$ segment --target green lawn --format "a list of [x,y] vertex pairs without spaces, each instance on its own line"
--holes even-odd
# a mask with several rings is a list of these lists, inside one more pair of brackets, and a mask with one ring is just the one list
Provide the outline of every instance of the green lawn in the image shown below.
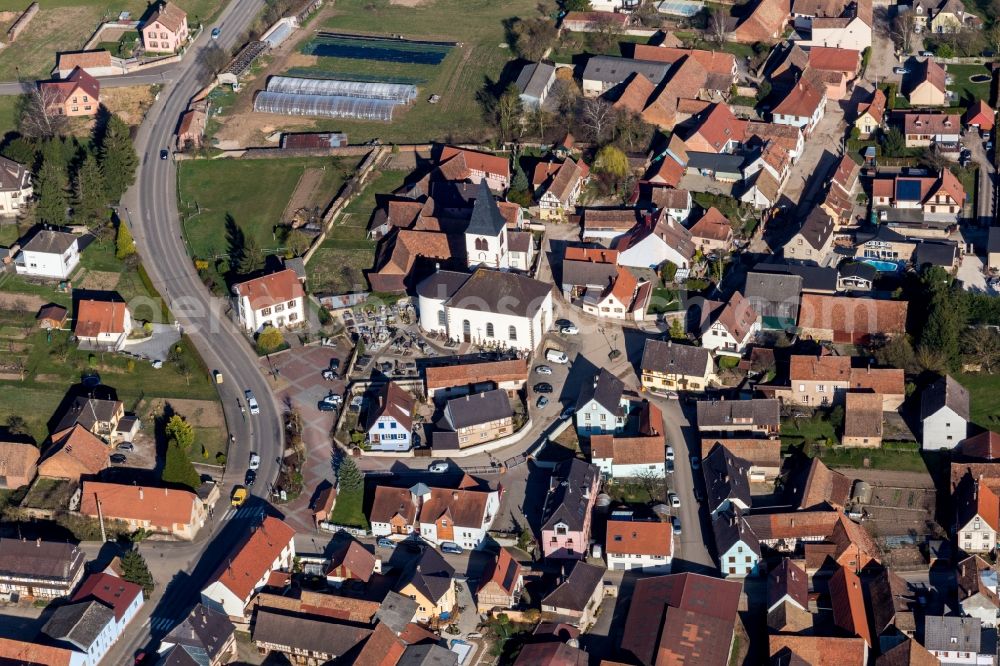
[[956,94],[956,103],[966,107],[972,101],[979,99],[989,102],[991,83],[990,78],[980,84],[970,81],[971,76],[978,75],[991,76],[990,70],[985,65],[960,65],[948,64],[947,69],[948,75],[953,78],[953,83],[948,85],[948,89]]
[[17,118],[16,109],[19,98],[16,96],[0,96],[0,136],[17,128]]
[[202,259],[228,255],[226,220],[229,215],[247,236],[252,235],[264,251],[273,250],[280,245],[273,232],[303,173],[306,168],[325,168],[322,183],[316,194],[316,204],[325,207],[335,196],[355,165],[352,160],[324,158],[291,158],[287,159],[238,160],[230,159],[181,161],[178,171],[178,192],[188,246],[194,256]]
[[818,415],[811,418],[791,418],[783,419],[781,425],[781,431],[783,439],[787,437],[790,440],[810,440],[816,442],[831,440],[836,443],[840,442],[839,437],[833,426],[829,421],[820,419]]
[[364,498],[363,490],[349,492],[343,492],[337,495],[335,507],[327,522],[339,525],[359,527],[369,529],[369,524],[363,508]]
[[625,35],[615,38],[606,48],[597,34],[593,33],[567,32],[563,33],[554,47],[550,57],[555,63],[573,63],[575,58],[579,58],[584,55],[605,55],[631,57],[633,44],[645,44],[649,41],[647,37]]
[[984,428],[995,430],[1000,429],[1000,375],[974,374],[963,374],[953,376],[969,390],[971,402],[970,409],[972,422]]

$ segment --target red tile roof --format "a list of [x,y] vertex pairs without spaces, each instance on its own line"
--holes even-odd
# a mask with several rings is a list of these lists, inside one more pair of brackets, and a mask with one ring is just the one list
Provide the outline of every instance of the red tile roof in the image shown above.
[[817,88],[803,77],[795,86],[772,111],[773,114],[791,116],[801,118],[807,118],[812,117],[816,110],[825,100],[825,92]]
[[737,26],[732,35],[734,40],[743,43],[751,43],[758,42],[773,43],[781,34],[790,17],[791,0],[760,0],[749,15],[741,22]]
[[425,371],[426,387],[428,391],[439,389],[478,383],[487,380],[498,384],[506,382],[523,382],[527,380],[528,372],[528,366],[524,360],[512,359],[512,360],[427,367]]
[[792,355],[790,359],[789,377],[792,382],[801,381],[837,381],[848,382],[851,370],[851,357],[827,355],[823,356],[816,356],[811,355]]
[[857,334],[904,334],[908,305],[906,301],[882,300],[802,293],[799,321],[799,328],[827,330]]
[[193,492],[185,490],[146,487],[134,485],[86,481],[82,485],[80,512],[89,516],[98,516],[98,501],[100,506],[100,511],[106,519],[149,521],[158,526],[189,525],[194,519],[196,504],[201,501]]
[[857,575],[848,568],[840,567],[829,580],[829,590],[835,624],[846,631],[861,638],[871,647],[872,641],[861,582]]
[[177,33],[183,26],[186,16],[186,12],[178,6],[170,2],[164,2],[150,17],[143,25],[144,28],[154,22],[158,22],[172,32]]
[[121,334],[125,332],[125,317],[127,310],[127,304],[122,302],[88,300],[79,300],[77,307],[77,312],[74,329],[75,334],[79,337],[96,337],[100,334]]
[[958,114],[938,113],[903,113],[904,134],[951,134],[958,135],[961,131],[961,119]]
[[39,475],[55,478],[66,478],[75,480],[86,475],[95,475],[108,466],[109,448],[98,437],[79,424],[75,424],[73,427],[54,435],[52,444],[38,468]]
[[664,522],[655,522],[608,520],[605,549],[608,554],[655,555],[667,557],[672,555],[672,527],[670,523]]
[[464,161],[464,165],[469,169],[504,178],[510,178],[510,164],[508,158],[446,145],[442,150],[440,160],[442,164],[457,156],[461,156]]
[[809,66],[817,70],[855,73],[859,70],[861,62],[861,55],[860,51],[849,49],[816,46],[812,46],[808,52]]
[[235,285],[233,289],[238,296],[248,298],[252,309],[257,310],[295,299],[300,299],[304,297],[304,290],[295,272],[289,268],[274,273],[240,283]]
[[736,59],[732,54],[722,51],[712,51],[697,49],[676,48],[653,45],[635,44],[633,58],[639,60],[645,60],[672,64],[689,57],[695,60],[706,70],[714,73],[731,75],[736,66]]
[[6,638],[0,638],[0,663],[7,664],[11,666],[68,666],[72,663],[78,663],[73,658],[76,653],[68,649]]
[[860,389],[872,391],[877,394],[893,396],[902,396],[905,392],[905,378],[903,369],[887,368],[855,368],[851,370],[849,380],[850,388],[856,390]]
[[77,65],[65,80],[41,82],[39,86],[45,98],[45,104],[64,104],[79,89],[96,103],[99,99],[100,93],[100,84],[98,80]]
[[992,460],[1000,458],[1000,434],[991,431],[987,431],[966,439],[959,444],[958,451],[961,455],[971,458],[977,458],[985,460]]
[[[773,663],[794,664],[807,664],[811,666],[842,666],[846,664],[865,664],[866,646],[862,638],[840,638],[821,636],[781,634],[774,634],[769,637],[769,652]],[[791,658],[791,654],[799,657],[797,661]]]
[[614,465],[640,465],[662,463],[665,455],[665,441],[663,435],[639,437],[620,437],[612,435],[594,435],[591,439],[591,451],[592,459],[611,459]]
[[972,102],[963,119],[967,125],[978,125],[982,131],[989,131],[993,129],[995,122],[995,111],[983,100],[979,99]]
[[[617,264],[618,258],[618,251],[601,248],[575,247],[565,247],[564,261],[585,261],[593,263],[608,264]],[[631,218],[634,219],[634,214]],[[631,213],[631,211],[626,212]]]
[[690,229],[692,236],[698,238],[705,238],[724,242],[732,239],[733,235],[732,227],[729,221],[718,209],[712,206]]
[[71,600],[75,602],[96,599],[113,610],[117,621],[121,621],[126,611],[136,598],[143,594],[142,588],[136,584],[106,573],[95,573],[86,578]]
[[280,520],[271,516],[266,516],[261,525],[251,532],[235,550],[222,563],[210,580],[212,582],[219,582],[231,591],[238,599],[247,599],[258,581],[269,571],[272,564],[283,550],[292,542],[296,531],[292,527]]
[[884,92],[880,89],[876,89],[870,102],[859,104],[858,113],[859,118],[867,112],[875,122],[880,124],[883,120],[886,107],[886,100]]
[[849,392],[845,397],[844,437],[855,437],[882,438],[883,424],[882,396],[876,393],[869,393]]
[[514,558],[508,549],[501,547],[498,556],[490,560],[484,572],[478,590],[482,590],[491,583],[496,585],[508,594],[512,594],[522,573],[522,569],[520,565]]
[[[732,140],[743,142],[745,138],[747,121],[737,119],[727,104],[717,102],[701,120],[694,135],[699,137],[717,152],[722,152],[726,144]],[[693,137],[687,139],[690,146]]]

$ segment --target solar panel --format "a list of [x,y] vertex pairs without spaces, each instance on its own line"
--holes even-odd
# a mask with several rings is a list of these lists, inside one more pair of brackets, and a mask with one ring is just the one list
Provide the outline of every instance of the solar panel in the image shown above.
[[915,180],[907,180],[901,179],[897,181],[897,200],[902,201],[919,201],[921,197],[921,193],[920,182]]

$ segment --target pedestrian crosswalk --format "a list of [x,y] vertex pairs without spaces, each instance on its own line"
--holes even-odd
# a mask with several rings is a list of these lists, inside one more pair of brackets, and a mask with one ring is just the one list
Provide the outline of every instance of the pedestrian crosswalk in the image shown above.
[[167,632],[173,628],[178,622],[168,617],[152,617],[150,624],[152,632]]
[[255,505],[246,505],[239,507],[232,507],[227,511],[223,517],[223,521],[238,520],[247,520],[260,518],[265,513],[265,507],[260,503]]

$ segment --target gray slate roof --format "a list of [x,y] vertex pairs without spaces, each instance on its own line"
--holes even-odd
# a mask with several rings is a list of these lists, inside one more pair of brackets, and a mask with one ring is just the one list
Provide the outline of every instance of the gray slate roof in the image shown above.
[[496,201],[489,189],[487,182],[484,178],[480,184],[469,225],[466,230],[467,234],[495,237],[499,235],[506,226],[506,221],[500,212]]
[[1000,227],[994,226],[989,229],[988,244],[988,252],[993,253],[1000,252]]
[[555,74],[555,69],[551,64],[540,62],[538,63],[530,63],[523,68],[516,81],[516,85],[520,91],[522,95],[534,98],[540,98],[543,93]]
[[802,291],[823,292],[833,293],[837,291],[837,285],[838,273],[835,267],[826,267],[784,264],[780,263],[758,263],[753,270],[757,272],[782,273],[788,275],[798,275],[802,280]]
[[19,191],[29,184],[30,180],[30,174],[24,165],[4,157],[0,157],[0,191]]
[[504,419],[513,416],[513,411],[506,391],[501,388],[488,391],[459,397],[448,400],[444,410],[443,420],[445,425],[453,430]]
[[[980,618],[951,616],[926,616],[925,621],[925,627],[924,646],[929,650],[973,652],[978,654],[981,643],[981,623]],[[956,638],[956,642],[951,641]]]
[[572,530],[582,529],[587,510],[590,505],[589,500],[584,493],[590,489],[600,472],[596,466],[575,458],[556,464],[550,482],[550,486],[543,509],[542,527],[547,530],[559,522],[563,522]]
[[641,371],[649,370],[666,374],[678,374],[700,376],[704,374],[711,354],[707,349],[684,344],[676,344],[671,340],[666,341],[647,339],[644,348],[641,364]]
[[863,262],[849,262],[839,267],[838,270],[841,277],[859,278],[874,282],[877,277],[878,271],[872,266]]
[[714,511],[725,502],[739,500],[744,506],[751,507],[751,496],[749,482],[749,471],[751,466],[749,462],[732,454],[724,445],[716,445],[704,459],[702,464],[702,468],[706,486],[708,506],[710,511]]
[[450,587],[455,571],[442,556],[438,551],[432,548],[424,548],[419,556],[410,562],[397,585],[400,589],[410,582],[427,598],[436,602],[441,599]]
[[439,645],[425,644],[411,645],[407,647],[397,663],[397,666],[458,666],[458,654]]
[[448,301],[447,305],[451,307],[496,314],[500,313],[523,317],[532,316],[539,308],[552,289],[551,285],[517,273],[494,271],[480,268],[466,281]]
[[751,420],[745,425],[749,428],[753,426],[772,426],[777,427],[780,423],[780,405],[778,400],[772,399],[752,399],[750,400],[723,400],[701,401],[697,403],[697,424],[700,429],[710,429],[714,427],[724,427],[728,429],[745,419]]
[[470,277],[470,274],[453,271],[438,270],[419,283],[416,290],[419,296],[440,300],[446,300],[455,294]]
[[925,419],[934,414],[946,406],[950,408],[965,420],[969,420],[969,391],[950,376],[946,376],[939,379],[923,391],[921,398],[921,419]]
[[874,230],[870,229],[856,232],[855,237],[855,243],[859,245],[875,240],[883,242],[908,242],[907,238],[885,225],[878,225]]
[[604,263],[570,260],[562,262],[562,283],[564,289],[575,286],[586,287],[593,287],[603,289],[607,288],[618,275],[617,265],[610,263]]
[[86,652],[108,624],[114,622],[115,616],[112,609],[97,601],[93,600],[67,605],[56,609],[42,630],[50,638],[71,643]]
[[97,422],[110,422],[120,403],[118,401],[97,399],[80,396],[75,399],[61,419],[54,432],[58,432],[71,427],[78,423],[90,431]]
[[602,584],[605,568],[579,561],[574,566],[567,579],[541,601],[542,605],[548,605],[563,609],[582,612],[598,586]]
[[713,529],[717,551],[720,557],[739,541],[745,544],[759,557],[761,553],[760,543],[756,535],[747,523],[741,512],[734,508],[718,515],[712,522]]
[[69,233],[47,230],[40,230],[22,247],[22,251],[28,251],[51,254],[62,254],[77,242],[77,237]]
[[583,384],[580,390],[576,407],[578,411],[591,401],[595,401],[610,413],[619,415],[621,411],[620,404],[624,389],[624,384],[621,380],[603,367],[590,383]]
[[67,581],[73,579],[86,560],[85,555],[77,546],[69,543],[49,541],[22,541],[15,539],[0,539],[0,575],[9,576],[28,576],[32,578],[55,581]]
[[350,651],[371,635],[371,629],[343,624],[335,621],[312,619],[317,616],[291,615],[284,615],[263,609],[258,609],[252,637],[254,641],[275,645],[292,647],[298,650],[337,656],[342,656]]
[[398,636],[413,619],[417,611],[418,606],[417,602],[394,591],[389,591],[383,600],[379,609],[375,616]]
[[748,271],[746,278],[745,286],[743,292],[753,307],[764,318],[782,317],[797,321],[799,305],[802,289],[802,278],[797,275],[764,272]]
[[950,267],[954,265],[958,254],[958,247],[956,243],[952,242],[945,242],[923,241],[916,245],[914,263],[918,266],[929,264],[936,266]]
[[821,209],[817,207],[810,212],[798,233],[808,243],[816,250],[821,250],[833,234],[833,221],[831,217]]
[[205,606],[200,603],[194,607],[189,615],[181,623],[177,625],[163,638],[163,642],[176,644],[187,649],[191,656],[204,654],[210,661],[215,659],[233,634],[235,630],[234,625],[225,614]]
[[666,63],[611,56],[591,56],[588,60],[582,76],[582,80],[600,81],[614,85],[623,82],[634,73],[641,73],[655,85],[659,84],[664,78],[672,66]]
[[743,156],[724,153],[688,152],[688,168],[703,170],[708,170],[720,173],[729,174],[741,173],[741,168],[744,162]]

